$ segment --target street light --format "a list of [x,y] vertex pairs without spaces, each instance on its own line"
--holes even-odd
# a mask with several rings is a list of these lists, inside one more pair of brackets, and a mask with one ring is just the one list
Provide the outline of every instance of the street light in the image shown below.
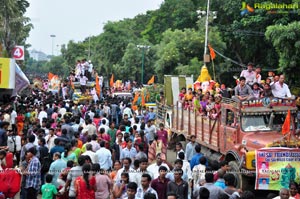
[[207,0],[207,10],[205,11],[197,10],[197,14],[199,15],[199,18],[201,18],[201,15],[206,15],[205,26],[205,36],[204,53],[204,57],[203,55],[204,61],[204,65],[206,65],[206,60],[205,58],[207,54],[208,40],[208,29],[209,19],[209,15],[212,15],[214,20],[215,19],[217,18],[217,12],[215,11],[210,11],[210,0]]
[[141,83],[143,86],[144,80],[144,59],[145,51],[151,48],[149,47],[151,46],[143,45],[137,45],[137,48],[141,50],[142,50],[142,64],[141,79]]
[[53,34],[49,36],[52,38],[52,58],[54,54],[54,38],[57,36]]

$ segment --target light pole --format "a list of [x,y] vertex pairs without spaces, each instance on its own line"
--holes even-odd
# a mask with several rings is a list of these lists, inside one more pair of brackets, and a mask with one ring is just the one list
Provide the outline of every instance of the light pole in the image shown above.
[[91,46],[90,41],[91,36],[89,36],[89,45],[88,56],[88,60],[90,60],[90,56],[91,52],[90,54],[91,50]]
[[204,64],[206,67],[206,60],[205,58],[207,54],[208,40],[208,31],[209,19],[209,15],[212,15],[214,20],[216,17],[217,19],[217,12],[215,11],[210,12],[210,0],[207,0],[207,10],[205,11],[197,10],[197,12],[200,18],[201,18],[201,15],[206,15],[205,26],[205,38],[204,49],[204,53],[203,58],[204,58],[203,62],[204,60]]
[[53,34],[49,36],[52,38],[52,58],[54,54],[54,38],[57,36]]
[[141,50],[142,50],[142,64],[141,79],[141,83],[143,86],[144,80],[144,61],[145,51],[151,48],[149,47],[151,46],[143,45],[137,45],[137,48]]

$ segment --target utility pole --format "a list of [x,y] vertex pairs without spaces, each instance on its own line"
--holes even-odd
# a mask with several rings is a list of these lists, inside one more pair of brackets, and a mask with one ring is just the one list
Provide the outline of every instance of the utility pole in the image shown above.
[[141,78],[141,83],[143,86],[144,80],[144,63],[145,51],[151,48],[149,47],[151,46],[143,45],[137,45],[137,48],[141,50],[142,52],[142,63]]

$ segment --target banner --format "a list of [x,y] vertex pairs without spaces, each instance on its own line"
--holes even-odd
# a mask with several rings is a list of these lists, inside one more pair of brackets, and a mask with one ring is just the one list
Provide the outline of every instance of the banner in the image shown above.
[[294,181],[299,183],[300,177],[300,149],[293,148],[277,147],[272,148],[264,148],[256,151],[256,178],[255,189],[266,190],[279,190],[282,188],[289,188],[290,181]]
[[15,75],[15,85],[16,85],[14,90],[13,92],[13,96],[15,96],[30,85],[30,82],[19,66],[16,63],[15,73],[16,77]]
[[13,59],[5,58],[0,58],[0,88],[9,89],[14,89],[15,87],[15,62]]

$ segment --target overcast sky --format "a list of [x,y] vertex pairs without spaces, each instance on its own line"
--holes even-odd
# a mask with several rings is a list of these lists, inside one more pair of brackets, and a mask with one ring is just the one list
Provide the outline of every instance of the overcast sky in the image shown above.
[[132,18],[139,14],[145,14],[147,10],[155,10],[159,8],[163,0],[84,0],[28,0],[30,6],[27,10],[26,16],[31,17],[31,22],[34,26],[34,29],[30,31],[30,36],[26,41],[33,46],[29,49],[34,49],[42,51],[50,55],[52,54],[52,39],[49,35],[55,35],[54,40],[54,55],[59,54],[60,45],[67,44],[69,40],[82,41],[90,35],[97,35],[101,33],[104,24],[108,21],[117,21],[126,18]]

